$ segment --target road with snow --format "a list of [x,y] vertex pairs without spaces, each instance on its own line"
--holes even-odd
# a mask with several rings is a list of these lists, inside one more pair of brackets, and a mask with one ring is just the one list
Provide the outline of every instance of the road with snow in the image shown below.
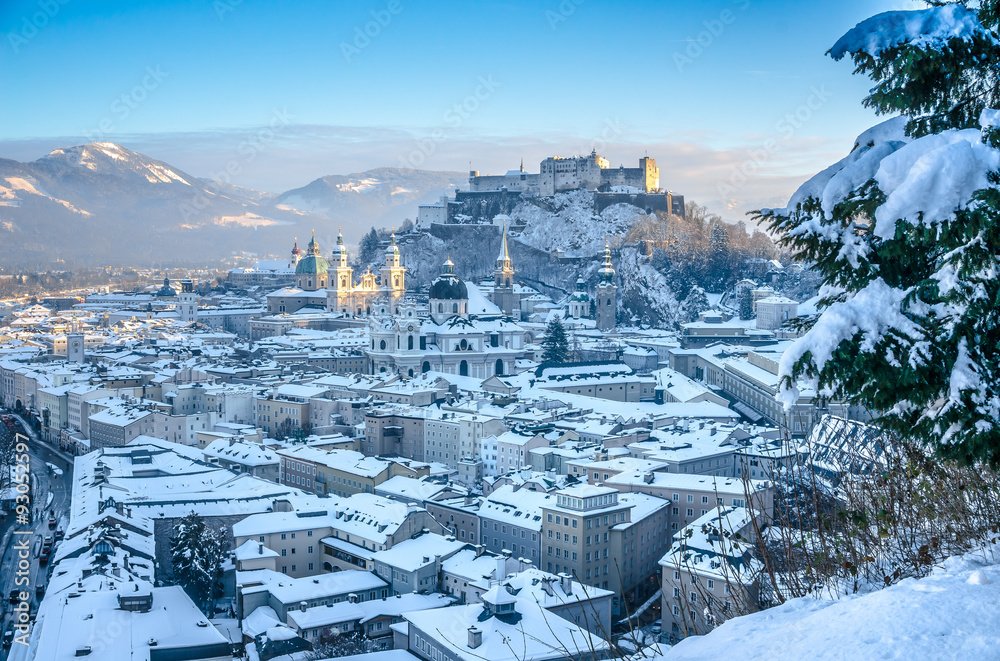
[[[7,630],[12,620],[14,605],[8,602],[8,594],[16,587],[21,590],[26,589],[32,594],[32,612],[36,612],[40,600],[33,595],[36,585],[47,583],[49,567],[39,567],[38,560],[41,549],[43,538],[55,534],[48,526],[49,510],[53,511],[59,527],[65,530],[68,519],[73,469],[71,457],[41,442],[33,431],[19,418],[21,423],[16,431],[26,432],[29,437],[30,472],[32,477],[33,508],[38,514],[29,526],[15,524],[14,515],[8,515],[0,525],[0,542],[2,550],[0,577],[0,602],[3,608],[3,631]],[[14,530],[31,529],[30,542],[30,579],[27,587],[15,586],[15,568],[17,561],[17,551],[14,546],[22,535],[15,535]],[[0,660],[6,661],[10,649],[1,649]],[[53,471],[49,464],[55,466],[59,471]]]

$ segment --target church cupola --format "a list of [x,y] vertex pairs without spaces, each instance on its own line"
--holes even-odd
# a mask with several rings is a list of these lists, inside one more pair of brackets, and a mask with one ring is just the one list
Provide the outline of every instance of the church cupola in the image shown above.
[[331,262],[336,266],[341,267],[346,267],[348,260],[348,251],[343,241],[343,237],[340,228],[338,228],[338,235],[336,244],[333,250]]
[[296,236],[294,243],[289,262],[289,267],[294,268],[298,265],[302,252],[297,243],[297,238]]
[[605,254],[601,269],[598,272],[599,280],[601,284],[612,284],[616,273],[612,265],[611,253],[609,244],[606,239]]
[[430,312],[433,319],[439,324],[454,315],[465,316],[467,312],[469,295],[467,285],[455,275],[454,264],[449,257],[444,264],[441,275],[434,282],[431,286],[429,293]]

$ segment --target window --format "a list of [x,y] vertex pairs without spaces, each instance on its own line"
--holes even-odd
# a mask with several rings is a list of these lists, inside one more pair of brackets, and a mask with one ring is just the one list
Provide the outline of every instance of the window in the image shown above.
[[679,580],[680,578],[680,572],[677,570],[675,570],[674,573],[674,578],[675,580]]
[[282,540],[286,540],[286,533],[281,533],[280,538]]
[[714,589],[714,580],[709,579],[708,581],[707,579],[707,588],[711,590]]
[[674,598],[680,598],[680,589],[675,587],[674,589],[673,587],[673,594]]
[[572,519],[572,528],[577,528],[578,526],[578,522],[576,519]]
[[309,571],[313,571],[314,569],[314,563],[310,562],[309,564],[308,562],[308,569]]
[[709,501],[708,497],[706,496],[702,496],[702,502],[703,504],[707,504]]
[[283,557],[287,555],[287,550],[285,549],[281,549],[281,556]]
[[688,494],[687,497],[687,502],[689,503],[693,503],[694,501],[694,497],[692,494]]

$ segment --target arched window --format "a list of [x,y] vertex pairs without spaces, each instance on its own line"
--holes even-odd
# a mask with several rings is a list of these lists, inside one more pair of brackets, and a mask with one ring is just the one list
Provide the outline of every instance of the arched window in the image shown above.
[[394,286],[395,288],[399,288],[400,284],[399,277],[397,276],[394,280]]
[[469,349],[469,346],[467,340],[463,339],[462,339],[460,343],[460,349],[464,351],[465,350]]
[[498,376],[502,376],[504,372],[504,367],[502,359],[497,359],[495,365],[495,374]]
[[610,306],[612,305],[612,301],[609,297],[609,299],[607,299],[607,305]]
[[409,369],[408,371],[408,375],[409,377],[413,377],[414,375],[413,369]]
[[387,344],[385,340],[381,340],[380,343],[380,348],[381,350],[385,350],[387,348]]
[[465,360],[461,360],[459,367],[459,374],[462,376],[468,376],[469,374],[468,362]]
[[408,350],[413,350],[414,348],[414,340],[412,335],[408,337],[408,341],[407,345]]
[[438,313],[443,313],[443,305],[444,304],[440,303],[438,305]]
[[458,305],[457,303],[453,303],[453,313],[457,313],[458,311]]
[[341,280],[341,288],[346,288],[347,286],[347,282],[346,277],[342,277]]
[[426,372],[430,371],[430,365],[428,361],[424,361],[421,368],[422,372],[426,373]]

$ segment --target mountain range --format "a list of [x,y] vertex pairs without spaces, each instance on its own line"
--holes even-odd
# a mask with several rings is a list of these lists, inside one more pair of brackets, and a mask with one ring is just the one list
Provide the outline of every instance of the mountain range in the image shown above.
[[31,163],[0,158],[0,239],[5,250],[0,265],[6,268],[62,266],[66,268],[101,265],[188,265],[222,263],[232,256],[250,253],[261,255],[285,254],[296,236],[304,240],[313,228],[325,249],[331,245],[339,225],[350,243],[371,227],[398,225],[406,218],[415,218],[418,204],[436,200],[464,183],[465,177],[462,173],[383,168],[353,174],[325,176],[302,187],[279,194],[249,189],[198,178],[170,165],[108,141],[58,149]]

